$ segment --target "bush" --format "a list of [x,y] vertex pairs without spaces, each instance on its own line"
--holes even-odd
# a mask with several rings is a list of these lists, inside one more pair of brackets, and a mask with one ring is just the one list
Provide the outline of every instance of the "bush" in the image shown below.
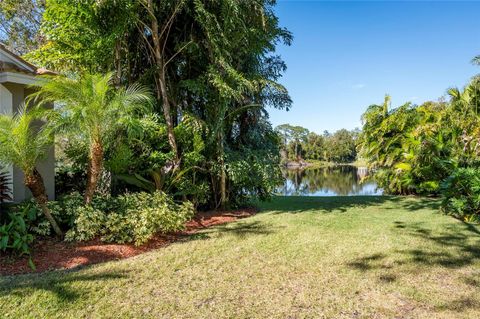
[[[56,201],[51,201],[47,203],[52,215],[56,220],[62,229],[71,229],[74,225],[80,210],[85,209],[83,196],[78,191],[70,194],[62,196]],[[15,211],[21,211],[27,208],[34,211],[36,218],[30,220],[28,226],[30,231],[38,235],[45,236],[51,235],[53,230],[50,224],[35,201],[32,199],[24,202],[16,206]],[[115,197],[103,196],[101,197],[95,197],[93,200],[92,205],[95,209],[103,211],[111,211],[116,209],[118,205]]]
[[235,152],[231,151],[227,154],[227,172],[229,179],[229,201],[231,206],[236,207],[242,206],[256,199],[263,200],[268,200],[276,189],[283,181],[279,164],[279,156],[271,151],[261,151],[245,148],[240,151]]
[[[83,205],[83,199],[79,193],[75,193],[63,197],[57,201],[51,201],[47,203],[52,215],[58,223],[61,228],[69,228],[72,224],[75,209],[79,206]],[[29,220],[27,225],[30,232],[42,236],[47,236],[51,235],[53,230],[49,221],[45,217],[40,208],[34,199],[29,199],[17,205],[14,205],[12,209],[17,212],[27,210],[31,211],[30,215],[34,217]]]
[[[35,211],[26,206],[24,210],[19,212],[9,212],[6,218],[0,226],[0,251],[10,253],[22,255],[30,255],[30,244],[34,241],[34,236],[29,231],[29,223],[36,218]],[[33,270],[35,267],[30,257],[28,263]]]
[[[74,193],[62,197],[57,201],[52,201],[48,203],[51,213],[63,229],[68,229],[65,239],[69,241],[85,241],[100,237],[103,241],[121,243],[133,243],[140,245],[146,242],[155,234],[159,232],[166,233],[181,230],[186,222],[192,217],[194,212],[193,205],[189,202],[185,202],[179,205],[175,203],[171,197],[161,192],[149,193],[142,192],[122,195],[117,197],[109,196],[98,196],[93,199],[92,204],[85,207],[82,194]],[[26,224],[27,231],[43,236],[49,236],[52,232],[51,226],[34,201],[28,201],[16,206],[15,212],[28,211],[31,217]]]
[[[90,206],[80,205],[65,213],[74,215],[72,228],[66,234],[66,240],[76,240],[80,241],[93,239],[98,236],[103,240],[108,242],[127,243],[134,242],[137,246],[145,243],[155,234],[159,232],[166,233],[183,229],[184,225],[193,215],[193,205],[189,202],[185,202],[180,205],[174,203],[169,196],[161,192],[156,192],[152,194],[142,192],[107,198],[96,198]],[[71,208],[70,202],[63,207]]]
[[476,168],[459,168],[451,176],[446,179],[442,186],[442,193],[443,197],[442,206],[442,211],[446,213],[462,219],[466,221],[480,221],[480,169]]

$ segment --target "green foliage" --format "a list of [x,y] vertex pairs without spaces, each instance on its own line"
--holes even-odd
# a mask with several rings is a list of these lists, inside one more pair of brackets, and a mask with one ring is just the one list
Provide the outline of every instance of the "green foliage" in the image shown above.
[[267,150],[266,151],[245,149],[244,150],[228,153],[227,160],[228,165],[227,170],[230,181],[231,194],[235,196],[231,200],[231,205],[241,205],[254,199],[265,200],[269,199],[282,179],[280,168],[278,164],[278,156]]
[[305,143],[307,139],[309,133],[308,129],[304,128],[300,126],[293,126],[289,124],[283,124],[274,128],[279,135],[283,144],[284,149],[287,150],[287,154],[291,155],[286,157],[295,160],[301,159],[301,153],[302,143]]
[[56,198],[75,192],[83,193],[85,189],[87,175],[88,155],[88,144],[80,138],[74,138],[74,136],[69,136],[68,138],[57,133],[57,136],[55,146],[55,186]]
[[79,140],[87,146],[88,151],[87,180],[85,194],[85,200],[87,204],[91,201],[103,169],[105,149],[119,139],[115,137],[120,131],[125,132],[124,136],[136,138],[143,134],[138,126],[140,116],[150,111],[151,97],[148,89],[135,83],[127,87],[115,88],[113,84],[113,73],[108,73],[104,75],[84,73],[77,78],[72,78],[61,76],[50,77],[38,83],[39,89],[29,97],[39,103],[57,103],[61,106],[50,119],[57,130],[73,137],[75,141]]
[[323,134],[325,143],[323,153],[323,158],[316,158],[318,159],[327,161],[331,162],[344,163],[349,163],[355,161],[357,156],[357,139],[359,134],[358,130],[349,131],[345,129],[341,129],[330,135],[327,131]]
[[[91,205],[84,205],[82,194],[74,193],[64,196],[58,200],[49,202],[48,206],[52,214],[67,231],[65,239],[71,241],[85,241],[99,237],[106,242],[128,243],[132,242],[138,245],[143,244],[155,234],[159,232],[166,233],[181,230],[186,222],[193,216],[193,205],[187,201],[181,204],[174,203],[170,196],[158,191],[151,194],[143,192],[126,194],[119,196],[100,196],[94,197]],[[50,225],[34,202],[26,202],[18,206],[18,210],[28,210],[33,218],[29,219],[28,227],[29,231],[46,237],[51,234],[52,230]]]
[[[29,206],[25,206],[24,209],[13,212],[9,212],[0,225],[0,251],[3,252],[15,253],[21,255],[30,255],[30,246],[34,239],[33,235],[29,229],[29,224],[36,218],[34,210],[31,210]],[[29,266],[34,269],[35,267],[31,259],[29,259]]]
[[65,197],[61,202],[60,210],[66,215],[71,216],[71,228],[67,231],[65,239],[68,240],[84,241],[93,239],[101,234],[102,228],[104,228],[106,220],[105,211],[115,210],[118,206],[114,198],[102,198],[96,197],[91,205],[84,205],[82,196],[79,194],[72,194],[72,195]]
[[[49,236],[53,234],[52,226],[46,218],[37,202],[33,199],[31,199],[15,205],[13,208],[15,212],[26,212],[30,217],[27,224],[29,232],[42,236]],[[51,214],[62,228],[70,228],[72,223],[73,212],[81,201],[77,202],[69,200],[72,197],[80,197],[79,193],[73,193],[72,195],[68,195],[60,198],[60,200],[54,201],[49,201],[47,205]]]
[[37,106],[28,108],[23,105],[16,114],[12,116],[6,115],[0,115],[0,143],[2,146],[0,149],[0,162],[7,165],[13,165],[19,168],[26,174],[32,173],[36,165],[40,160],[45,158],[47,150],[52,146],[53,138],[51,127],[46,125],[40,126],[34,122],[43,119],[49,114],[49,111]]
[[477,174],[480,152],[480,118],[479,114],[480,98],[480,79],[475,77],[461,90],[452,87],[448,91],[450,101],[427,102],[419,106],[407,103],[395,109],[390,109],[390,98],[387,96],[383,105],[371,105],[362,116],[364,126],[360,138],[361,154],[376,171],[375,177],[379,185],[386,193],[437,195],[444,194],[444,211],[462,218],[476,219],[478,214]]
[[128,133],[135,135],[139,132],[135,125],[137,121],[136,115],[148,113],[151,100],[148,89],[139,85],[134,84],[124,88],[114,88],[113,83],[113,73],[108,73],[104,75],[84,73],[75,79],[61,76],[49,77],[44,81],[38,83],[40,89],[29,97],[41,103],[57,103],[62,107],[52,119],[57,129],[81,139],[88,146],[94,142],[99,142],[103,145],[115,140],[115,136],[120,126]]
[[9,49],[18,54],[24,54],[38,47],[44,41],[39,31],[43,13],[45,6],[45,0],[2,0],[0,3],[0,43],[4,43]]
[[[264,123],[268,117],[266,106],[288,109],[292,103],[286,89],[277,82],[287,66],[275,52],[276,44],[282,42],[288,45],[292,39],[291,33],[279,26],[273,8],[275,1],[254,0],[240,1],[225,0],[209,2],[201,1],[139,1],[117,0],[72,2],[64,0],[48,0],[43,18],[42,32],[46,40],[39,49],[29,54],[28,58],[37,63],[69,74],[107,72],[114,72],[114,83],[119,88],[134,83],[143,83],[156,93],[155,114],[144,121],[141,116],[125,123],[108,114],[108,125],[96,126],[110,131],[103,139],[105,167],[112,175],[112,193],[143,190],[150,191],[161,190],[174,195],[176,199],[186,199],[204,207],[217,207],[223,192],[229,200],[235,201],[237,193],[259,194],[270,191],[271,187],[266,179],[250,180],[262,175],[257,167],[254,174],[244,174],[231,168],[228,162],[232,158],[232,168],[240,157],[232,154],[245,150],[249,154],[256,154],[257,161],[279,160],[274,148],[268,147],[268,153],[264,151],[263,144],[269,143],[269,133],[264,130]],[[84,140],[92,136],[88,127],[70,126],[70,132],[83,132],[69,137],[69,144],[76,145],[79,138]],[[65,113],[72,121],[89,112],[82,105],[97,104],[96,100],[84,96],[76,108],[84,111]],[[88,90],[78,87],[59,99],[68,104],[67,96],[76,97]],[[103,121],[103,116],[91,111],[90,122]],[[154,49],[157,44],[160,49],[160,59]],[[155,22],[159,30],[154,38]],[[172,147],[171,139],[175,140],[176,148]],[[145,111],[139,110],[139,115],[145,115]],[[256,135],[254,141],[247,136]]]
[[76,192],[83,192],[85,188],[86,180],[86,169],[63,161],[57,158],[56,160],[55,173],[55,189],[57,198],[69,193]]
[[343,163],[347,163],[355,161],[357,154],[356,148],[359,131],[357,130],[349,131],[345,129],[341,129],[332,134],[326,131],[321,136],[304,128],[299,126],[293,126],[289,124],[284,124],[276,127],[275,130],[279,136],[282,145],[282,149],[285,153],[286,159],[293,160],[321,161]]
[[360,140],[361,156],[368,160],[370,167],[376,170],[375,177],[379,186],[383,188],[385,192],[396,194],[423,194],[438,195],[440,190],[440,184],[458,164],[458,150],[456,146],[458,139],[451,118],[453,110],[451,106],[442,102],[428,102],[418,106],[407,103],[395,109],[390,109],[388,95],[383,105],[371,105],[362,117],[364,124]]
[[53,138],[52,126],[42,122],[55,112],[38,105],[28,107],[24,104],[13,116],[9,115],[0,115],[0,157],[0,163],[14,166],[19,168],[24,173],[24,182],[32,194],[35,199],[42,208],[43,212],[55,230],[57,236],[62,236],[62,232],[55,220],[50,214],[46,205],[48,198],[42,176],[36,169],[36,165],[47,156],[48,149],[52,148]]
[[442,185],[442,192],[443,198],[442,205],[442,209],[445,213],[453,215],[466,221],[473,222],[473,221],[480,222],[480,168],[459,168],[449,177],[445,181]]
[[66,233],[66,240],[89,240],[99,236],[105,241],[109,242],[126,243],[134,242],[137,246],[144,243],[157,233],[167,233],[183,229],[184,225],[193,215],[193,207],[191,203],[185,202],[180,205],[174,203],[171,197],[161,192],[156,192],[152,194],[143,193],[126,194],[115,198],[95,198],[91,205],[84,206],[80,196],[71,197],[64,202],[64,210],[67,215],[72,214],[73,218],[73,227]]
[[43,40],[39,49],[28,53],[26,57],[39,65],[59,71],[107,72],[111,69],[106,66],[114,61],[113,53],[116,44],[127,30],[135,27],[135,16],[131,8],[138,6],[137,1],[122,0],[108,1],[98,1],[90,0],[73,2],[68,0],[47,0],[45,11],[42,16],[41,32]]

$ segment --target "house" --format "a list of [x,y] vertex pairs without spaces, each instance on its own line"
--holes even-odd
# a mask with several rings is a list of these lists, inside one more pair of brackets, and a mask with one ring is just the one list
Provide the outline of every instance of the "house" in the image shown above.
[[[24,101],[27,96],[34,91],[28,86],[38,81],[38,75],[52,73],[46,70],[38,68],[22,59],[22,58],[8,50],[0,43],[0,113],[5,114],[14,114]],[[55,174],[54,169],[55,162],[54,157],[54,149],[53,144],[51,149],[48,153],[48,157],[41,163],[37,167],[43,178],[49,199],[54,199],[55,194],[54,179]],[[23,201],[31,196],[30,191],[23,185],[23,173],[15,167],[7,167],[3,169],[8,171],[12,182],[11,186],[13,201],[18,202]]]

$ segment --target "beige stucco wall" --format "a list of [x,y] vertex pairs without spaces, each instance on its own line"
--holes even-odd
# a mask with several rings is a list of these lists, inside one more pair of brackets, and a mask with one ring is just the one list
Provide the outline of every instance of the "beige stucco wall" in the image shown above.
[[[40,163],[37,167],[44,180],[45,185],[49,199],[55,199],[55,165],[54,148],[53,145],[48,152],[46,159]],[[13,168],[12,185],[14,202],[19,202],[31,197],[31,192],[23,185],[23,174],[18,168]],[[25,86],[24,84],[12,83],[0,83],[13,94],[13,112],[16,112],[22,104],[27,96],[33,91]]]

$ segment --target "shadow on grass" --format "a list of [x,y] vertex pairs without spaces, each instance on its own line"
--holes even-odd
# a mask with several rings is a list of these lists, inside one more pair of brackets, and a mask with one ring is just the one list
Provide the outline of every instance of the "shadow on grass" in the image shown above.
[[247,222],[240,222],[229,224],[222,225],[211,230],[220,233],[231,234],[237,237],[241,237],[242,238],[251,235],[266,235],[271,234],[276,231],[278,227],[268,224],[264,222],[256,221],[251,221]]
[[473,296],[465,297],[453,300],[442,305],[437,306],[436,309],[439,310],[446,310],[458,312],[462,312],[467,310],[470,309],[476,309],[480,308],[480,302],[476,298],[478,297],[471,295]]
[[[78,271],[85,267],[77,267],[72,269],[36,274],[21,275],[0,277],[0,298],[9,295],[15,295],[21,298],[25,297],[40,291],[48,292],[54,294],[56,303],[60,306],[64,304],[76,301],[93,288],[89,285],[83,282],[96,282],[95,285],[102,286],[106,284],[98,282],[116,281],[129,277],[129,271],[108,271],[96,274],[85,274]],[[187,242],[208,239],[219,235],[230,234],[240,239],[254,235],[267,235],[276,231],[278,227],[259,221],[244,221],[225,224],[207,228],[197,233],[185,235],[177,241],[180,242]]]
[[128,277],[128,271],[112,272],[105,272],[97,274],[83,274],[69,270],[63,270],[39,275],[35,274],[14,276],[0,278],[0,297],[10,295],[16,295],[20,297],[24,297],[29,295],[38,291],[43,291],[53,293],[58,303],[67,303],[75,301],[87,292],[88,285],[80,284],[76,285],[75,283],[117,280]]
[[447,225],[439,232],[434,232],[430,229],[424,226],[423,223],[408,223],[396,221],[393,226],[401,232],[407,232],[408,235],[422,239],[425,242],[432,244],[434,248],[422,249],[422,246],[415,248],[403,250],[398,252],[409,257],[412,262],[416,264],[431,265],[437,265],[449,268],[458,268],[472,264],[480,261],[480,239],[478,227],[471,224],[465,223],[460,224],[458,223]]
[[279,227],[269,224],[265,222],[257,221],[237,221],[237,222],[220,225],[205,229],[197,233],[189,235],[184,235],[186,236],[180,240],[183,242],[188,242],[194,240],[202,240],[209,239],[215,236],[219,235],[223,235],[230,234],[240,239],[245,238],[252,235],[266,235],[271,234],[278,230]]
[[[444,268],[455,269],[480,263],[480,235],[479,228],[471,224],[465,223],[454,223],[449,225],[445,225],[442,229],[433,230],[425,226],[424,223],[411,223],[399,221],[394,221],[392,227],[399,235],[405,235],[420,239],[414,248],[396,250],[388,254],[378,253],[364,256],[354,259],[347,264],[348,267],[364,272],[368,272],[374,270],[384,270],[378,280],[385,281],[383,277],[391,275],[387,274],[395,270],[396,267],[403,265],[408,265],[416,267],[420,272],[421,266],[440,266]],[[449,305],[445,306],[454,309],[461,309],[470,305],[478,305],[471,300],[458,300]],[[478,287],[479,283],[478,278],[467,277],[463,278],[464,283],[471,286]]]
[[345,212],[352,208],[363,208],[375,206],[385,205],[384,209],[404,209],[410,211],[414,211],[422,209],[430,209],[437,210],[440,204],[438,199],[414,197],[390,196],[340,196],[324,197],[302,196],[288,196],[290,197],[276,196],[272,201],[260,204],[261,212],[290,213],[300,213],[315,210],[322,212]]
[[[476,263],[480,261],[480,239],[478,227],[468,223],[447,225],[439,232],[432,232],[432,230],[423,226],[423,223],[407,223],[399,221],[395,221],[393,227],[401,233],[414,237],[420,238],[425,242],[434,245],[423,246],[424,248],[420,245],[416,248],[395,251],[405,257],[402,261],[396,261],[396,265],[408,262],[419,265],[436,265],[448,268],[458,268]],[[387,256],[382,254],[374,254],[372,255],[359,258],[349,264],[351,267],[362,270],[368,270],[376,268],[385,268],[380,261]]]

